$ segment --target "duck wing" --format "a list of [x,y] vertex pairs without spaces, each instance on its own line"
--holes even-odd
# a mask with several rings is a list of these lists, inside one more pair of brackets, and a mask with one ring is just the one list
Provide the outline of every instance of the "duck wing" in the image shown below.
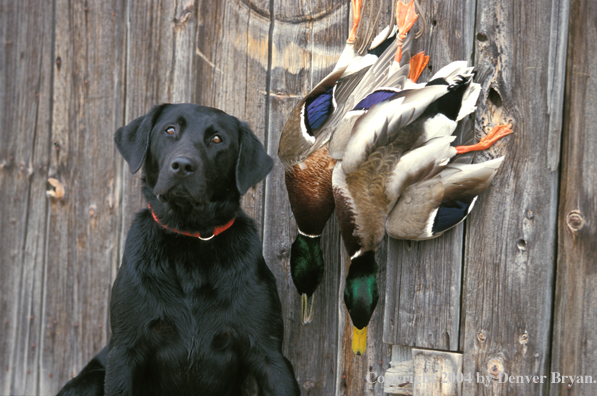
[[434,238],[463,221],[472,209],[477,198],[490,184],[503,160],[503,156],[493,160],[478,164],[450,164],[438,174],[430,179],[421,181],[412,185],[405,189],[387,219],[386,224],[386,231],[391,237],[399,239],[422,240]]
[[326,126],[334,114],[339,113],[344,114],[344,102],[358,85],[372,65],[377,61],[379,51],[388,47],[395,40],[395,35],[388,35],[385,30],[373,39],[375,47],[371,47],[368,53],[363,56],[356,54],[354,43],[347,43],[333,71],[317,84],[292,110],[282,132],[279,143],[278,156],[287,167],[301,162],[328,142],[330,134]]

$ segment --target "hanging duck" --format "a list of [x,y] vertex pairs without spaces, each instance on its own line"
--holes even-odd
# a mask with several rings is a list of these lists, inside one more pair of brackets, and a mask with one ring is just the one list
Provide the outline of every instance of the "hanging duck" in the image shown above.
[[[294,284],[301,295],[301,319],[303,324],[309,323],[313,317],[313,294],[322,280],[324,269],[324,262],[319,240],[323,229],[334,209],[334,200],[332,190],[332,172],[336,161],[329,156],[328,141],[334,129],[329,121],[341,119],[347,107],[353,104],[348,99],[355,88],[373,75],[371,67],[395,40],[398,28],[389,26],[373,39],[367,53],[363,56],[358,55],[355,49],[356,31],[361,16],[360,12],[362,5],[361,0],[352,0],[354,20],[344,51],[334,69],[304,98],[294,108],[282,132],[279,145],[278,155],[285,167],[285,180],[291,207],[298,226],[298,234],[291,248],[291,273]],[[402,27],[403,37],[412,24],[408,28]]]
[[488,148],[496,141],[512,132],[509,126],[502,125],[496,128],[476,145],[452,147],[453,134],[458,121],[474,111],[480,89],[479,85],[472,82],[472,68],[466,68],[466,62],[455,62],[440,70],[425,86],[371,97],[367,111],[357,118],[347,140],[344,131],[337,130],[330,144],[337,138],[345,143],[337,144],[343,154],[333,170],[333,191],[342,237],[351,260],[344,292],[344,300],[353,324],[353,352],[360,356],[366,349],[367,327],[379,298],[379,293],[376,279],[377,267],[375,252],[387,231],[393,237],[415,240],[434,238],[460,222],[468,215],[477,196],[490,184],[502,159],[475,165],[450,164],[450,160],[457,154]]

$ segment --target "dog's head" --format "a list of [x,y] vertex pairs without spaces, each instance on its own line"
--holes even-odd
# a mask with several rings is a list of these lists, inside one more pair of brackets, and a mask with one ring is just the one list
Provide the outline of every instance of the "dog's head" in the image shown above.
[[261,143],[245,123],[217,109],[191,104],[165,104],[153,107],[149,113],[118,129],[115,135],[115,142],[120,152],[127,162],[132,173],[136,173],[144,163],[146,194],[153,195],[163,206],[167,206],[170,211],[181,208],[187,211],[209,211],[212,204],[238,200],[249,188],[264,178],[272,168],[273,162]]

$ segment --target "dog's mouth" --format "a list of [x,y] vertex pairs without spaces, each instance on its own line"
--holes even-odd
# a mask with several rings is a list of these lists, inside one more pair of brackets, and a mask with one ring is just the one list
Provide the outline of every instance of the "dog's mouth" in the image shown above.
[[156,196],[160,202],[184,208],[198,210],[200,211],[204,209],[208,203],[207,201],[199,198],[187,190],[185,186],[179,184],[164,192],[156,192]]

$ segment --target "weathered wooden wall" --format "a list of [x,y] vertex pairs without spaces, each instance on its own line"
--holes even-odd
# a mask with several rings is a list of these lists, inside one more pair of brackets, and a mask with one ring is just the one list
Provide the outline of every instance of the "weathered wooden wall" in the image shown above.
[[[344,44],[350,21],[350,2],[342,0],[198,0],[20,1],[0,0],[0,313],[0,395],[52,395],[109,340],[108,299],[133,213],[142,207],[139,175],[131,175],[112,143],[113,131],[162,102],[193,102],[219,108],[248,122],[277,162],[271,176],[244,195],[243,207],[260,224],[265,258],[277,278],[285,322],[284,351],[292,363],[304,395],[383,395],[383,384],[366,382],[368,372],[383,374],[391,358],[391,344],[402,345],[403,354],[410,355],[409,347],[456,352],[464,374],[494,376],[501,370],[510,375],[591,375],[597,381],[597,309],[596,186],[597,60],[597,9],[593,0],[510,2],[503,0],[420,0],[428,26],[415,47],[432,56],[425,78],[450,61],[463,58],[476,66],[483,89],[474,123],[477,138],[492,125],[511,119],[516,133],[498,144],[490,155],[507,157],[492,187],[480,199],[469,221],[436,240],[417,243],[388,240],[378,252],[380,288],[384,291],[370,325],[368,349],[364,356],[353,356],[350,346],[351,326],[341,298],[347,260],[334,218],[325,229],[326,273],[315,297],[315,319],[308,327],[300,324],[299,299],[289,275],[289,252],[296,230],[284,188],[282,166],[275,156],[280,133],[290,110],[333,66]],[[597,384],[500,384],[495,378],[489,383],[465,383],[458,392],[469,395],[597,394]],[[49,176],[58,179],[66,190],[62,199],[47,198]],[[424,358],[441,354],[417,352],[415,370],[429,371]],[[437,394],[433,387],[415,387],[417,394]],[[382,21],[389,21],[390,0],[386,0]]]

